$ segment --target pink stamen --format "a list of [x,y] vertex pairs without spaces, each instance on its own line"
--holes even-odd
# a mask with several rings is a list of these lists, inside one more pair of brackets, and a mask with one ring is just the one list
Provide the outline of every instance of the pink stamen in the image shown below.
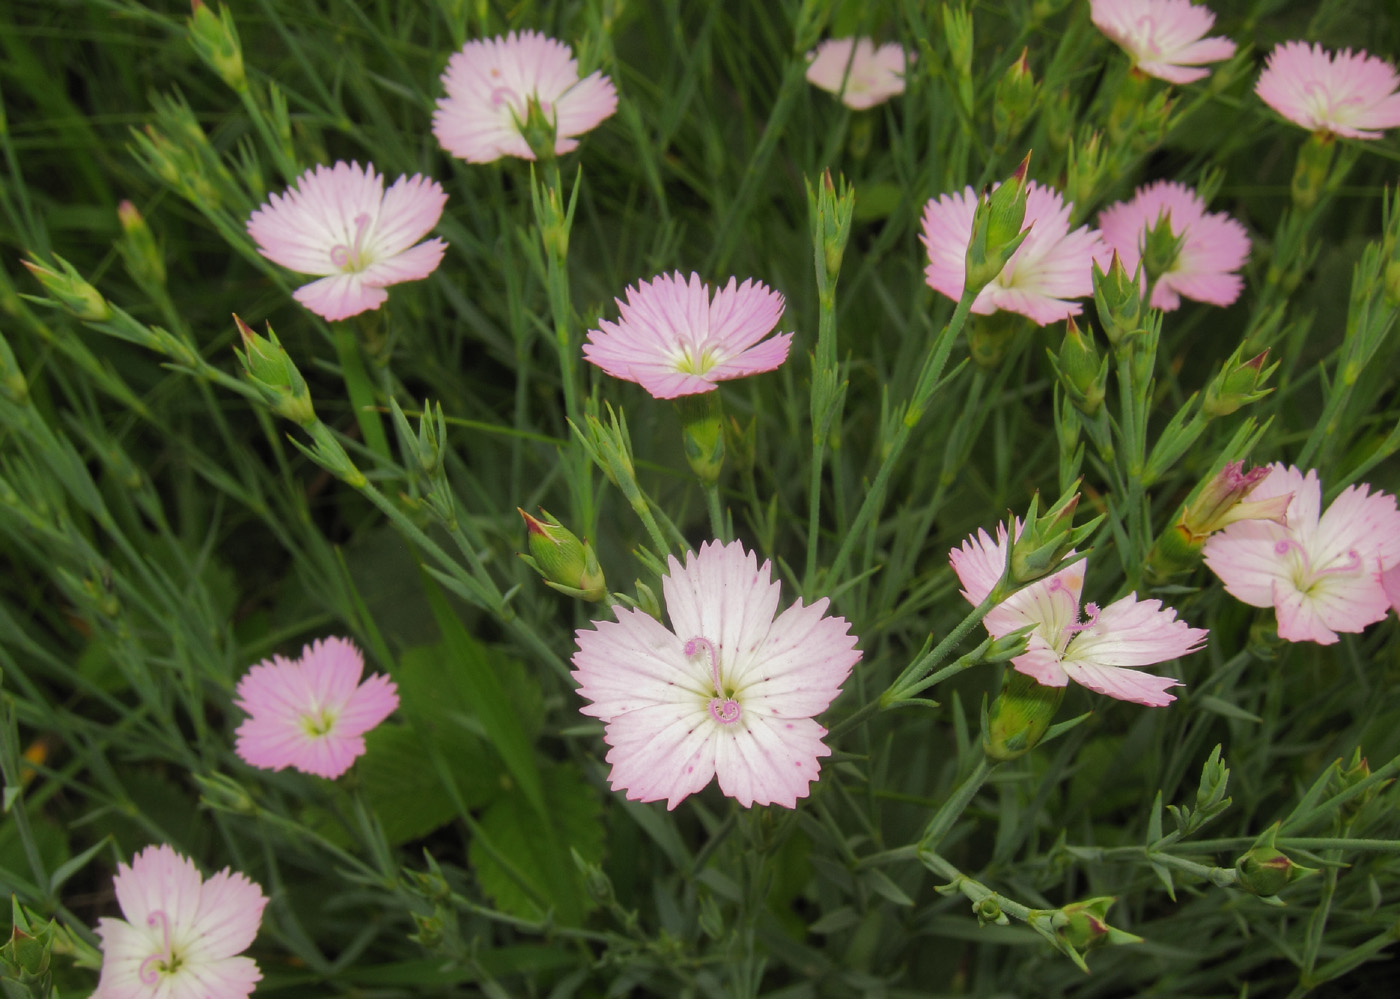
[[1319,570],[1313,568],[1307,551],[1297,540],[1286,538],[1275,542],[1274,549],[1277,555],[1285,555],[1292,549],[1296,551],[1302,563],[1303,569],[1310,580],[1315,581],[1322,576],[1354,573],[1363,567],[1364,561],[1357,549],[1348,549],[1347,554],[1347,561],[1343,564]]
[[1088,617],[1087,621],[1066,626],[1065,633],[1071,635],[1091,628],[1097,624],[1098,618],[1100,613],[1100,609],[1096,603],[1090,602],[1085,605],[1084,610]]
[[152,965],[163,965],[168,968],[172,958],[168,917],[163,910],[155,910],[148,915],[146,922],[149,927],[155,928],[158,924],[162,931],[162,942],[163,950],[144,959],[138,967],[138,978],[146,985],[156,984],[160,978],[160,969]]
[[696,636],[687,641],[684,647],[684,653],[690,657],[703,652],[709,657],[712,683],[717,696],[708,701],[708,708],[713,719],[720,724],[728,725],[738,721],[742,713],[742,709],[738,702],[731,697],[726,697],[721,677],[718,652],[713,643],[703,636]]
[[354,240],[351,245],[337,244],[330,250],[330,258],[333,265],[339,269],[357,271],[361,269],[363,265],[360,258],[362,241],[371,221],[371,216],[367,213],[361,213],[354,218],[356,229]]

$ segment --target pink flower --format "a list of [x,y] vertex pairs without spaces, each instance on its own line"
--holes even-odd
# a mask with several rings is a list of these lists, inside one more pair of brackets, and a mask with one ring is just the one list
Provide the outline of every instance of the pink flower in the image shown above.
[[238,955],[250,946],[257,933],[267,898],[245,875],[225,869],[204,881],[193,863],[166,845],[148,847],[134,857],[130,867],[120,863],[114,881],[115,893],[125,919],[102,917],[97,928],[103,954],[100,979],[91,999],[242,999],[250,994],[262,976],[254,960]]
[[785,333],[763,340],[777,323],[784,309],[783,296],[750,279],[738,286],[732,277],[724,288],[714,292],[693,272],[688,283],[678,271],[626,289],[626,304],[619,300],[619,323],[599,319],[599,329],[589,331],[583,349],[586,359],[612,376],[639,383],[658,400],[713,391],[717,382],[773,370],[785,361],[793,334]]
[[1321,47],[1294,40],[1274,47],[1254,89],[1258,97],[1284,117],[1308,130],[1359,139],[1379,139],[1382,130],[1400,125],[1400,79],[1391,63],[1363,52],[1352,53],[1350,49],[1334,54]]
[[292,661],[277,655],[252,667],[237,686],[235,703],[250,715],[237,729],[236,752],[247,764],[278,771],[287,767],[330,779],[339,778],[366,749],[363,734],[373,729],[399,706],[395,683],[379,673],[360,683],[364,667],[363,655],[349,640],[332,637],[305,646],[301,659]]
[[[994,638],[1033,624],[1024,654],[1012,660],[1015,669],[1046,686],[1063,687],[1071,680],[1107,696],[1148,706],[1164,706],[1176,698],[1165,689],[1179,685],[1179,680],[1143,672],[1136,668],[1177,658],[1200,648],[1209,632],[1190,627],[1156,599],[1141,601],[1133,593],[1101,609],[1093,602],[1084,606],[1089,620],[1080,621],[1080,600],[1086,563],[1081,561],[1016,592],[988,612],[982,623]],[[1006,564],[1007,527],[999,524],[996,542],[983,530],[950,552],[950,561],[963,586],[963,596],[975,606],[987,597],[1001,577]]]
[[1129,56],[1135,68],[1145,74],[1177,84],[1191,83],[1208,75],[1208,69],[1186,68],[1229,59],[1235,52],[1235,43],[1226,37],[1203,37],[1214,24],[1215,16],[1209,9],[1186,0],[1090,0],[1092,22]]
[[[1242,279],[1236,272],[1249,256],[1250,242],[1243,225],[1224,213],[1205,213],[1205,204],[1194,190],[1176,182],[1158,181],[1139,188],[1131,200],[1110,206],[1099,215],[1100,233],[1109,250],[1116,250],[1128,274],[1134,273],[1142,257],[1146,232],[1165,218],[1173,235],[1184,239],[1174,264],[1156,280],[1150,305],[1165,312],[1179,308],[1182,297],[1221,306],[1232,304],[1242,291]],[[1107,261],[1099,261],[1107,271]]]
[[817,759],[831,753],[821,740],[827,732],[813,717],[829,705],[860,656],[846,619],[826,616],[827,598],[805,607],[800,600],[775,618],[781,587],[770,579],[771,562],[760,567],[739,541],[723,546],[716,540],[687,555],[684,567],[672,556],[663,589],[670,630],[640,610],[616,608],[617,621],[595,621],[593,630],[579,630],[573,662],[580,695],[591,702],[581,712],[604,721],[612,788],[626,790],[629,800],[666,800],[669,810],[717,777],[721,791],[745,806],[776,803],[793,809],[821,770]]
[[325,276],[296,290],[295,300],[327,320],[340,320],[380,306],[387,300],[386,286],[426,278],[439,264],[447,246],[440,238],[418,243],[439,221],[447,196],[436,182],[420,175],[399,178],[386,193],[382,177],[370,167],[342,161],[327,169],[323,164],[303,174],[292,188],[275,196],[250,216],[246,226],[263,256],[295,272]]
[[446,151],[471,163],[487,163],[508,155],[531,160],[536,158],[522,132],[531,99],[556,127],[555,154],[565,154],[578,146],[574,138],[596,127],[617,109],[617,93],[610,79],[597,70],[582,80],[570,47],[532,30],[494,38],[469,41],[449,62],[442,79],[447,95],[439,99],[433,117],[433,133]]
[[1371,493],[1369,485],[1349,486],[1322,513],[1320,483],[1315,469],[1307,473],[1276,463],[1251,496],[1256,500],[1292,494],[1284,525],[1262,520],[1240,521],[1211,536],[1203,548],[1204,560],[1233,596],[1252,607],[1274,607],[1281,639],[1331,644],[1338,642],[1338,632],[1356,633],[1384,618],[1392,605],[1382,582],[1382,572],[1400,562],[1400,518],[1395,497],[1382,492]]
[[819,88],[838,95],[846,106],[858,110],[867,109],[904,92],[906,65],[913,60],[912,54],[907,55],[901,46],[895,43],[886,43],[877,49],[869,38],[829,39],[820,43],[815,51],[808,53],[809,66],[806,75],[807,81]]
[[1381,583],[1387,599],[1395,611],[1400,615],[1400,562],[1384,571],[1381,575]]
[[[1063,320],[1081,311],[1080,305],[1066,300],[1092,295],[1092,262],[1103,246],[1098,233],[1085,226],[1069,231],[1070,208],[1058,192],[1031,182],[1027,186],[1027,199],[1024,226],[1032,228],[1000,273],[976,297],[971,310],[984,316],[1002,310],[1020,313],[1042,326]],[[969,185],[962,193],[929,200],[924,211],[921,240],[929,252],[925,278],[930,287],[956,301],[962,296],[966,277],[966,254],[971,238],[977,195]]]

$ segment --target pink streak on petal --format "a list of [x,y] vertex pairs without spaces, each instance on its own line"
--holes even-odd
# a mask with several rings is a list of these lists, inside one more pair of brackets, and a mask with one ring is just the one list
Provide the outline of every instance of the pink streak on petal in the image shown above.
[[1109,666],[1091,662],[1065,660],[1063,667],[1070,677],[1078,683],[1094,691],[1117,699],[1148,706],[1165,706],[1176,699],[1174,695],[1166,692],[1167,688],[1180,685],[1178,680],[1132,669]]

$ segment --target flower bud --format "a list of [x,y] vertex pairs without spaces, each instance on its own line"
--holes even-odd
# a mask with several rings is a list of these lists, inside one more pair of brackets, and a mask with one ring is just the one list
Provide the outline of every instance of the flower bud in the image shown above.
[[972,910],[980,926],[991,924],[1006,926],[1010,924],[1010,920],[1003,911],[996,895],[990,895],[972,904]]
[[964,5],[943,4],[944,34],[948,47],[950,61],[958,79],[970,81],[972,74],[973,52],[973,23],[971,15]]
[[1245,891],[1261,897],[1274,896],[1290,882],[1317,871],[1295,864],[1285,853],[1270,847],[1256,846],[1238,859],[1235,868],[1236,886]]
[[1024,47],[1021,55],[1002,77],[996,86],[993,115],[997,147],[1003,147],[1019,133],[1037,103],[1039,86],[1032,76],[1028,61],[1028,50]]
[[592,602],[602,600],[607,594],[604,576],[591,548],[542,509],[543,521],[518,508],[528,530],[527,543],[531,554],[519,556],[540,575],[548,586],[562,593]]
[[717,390],[679,397],[676,403],[682,426],[682,438],[686,458],[692,470],[705,486],[714,485],[719,479],[725,456],[725,444],[720,399]]
[[1183,505],[1175,524],[1162,532],[1155,541],[1148,558],[1148,572],[1154,579],[1163,580],[1191,570],[1200,561],[1203,545],[1210,535],[1237,521],[1248,520],[1268,520],[1285,525],[1287,509],[1293,495],[1285,494],[1258,501],[1246,501],[1246,497],[1270,472],[1265,465],[1243,474],[1243,461],[1229,462],[1217,475],[1199,483]]
[[1106,913],[1115,901],[1116,897],[1098,897],[1064,906],[1057,912],[1055,917],[1056,935],[1066,944],[1080,954],[1106,944],[1139,943],[1143,939],[1110,926],[1106,923]]
[[1273,390],[1263,386],[1278,367],[1278,362],[1265,369],[1268,354],[1267,350],[1246,361],[1240,361],[1243,345],[1223,365],[1221,370],[1205,389],[1202,411],[1208,418],[1230,415],[1243,406],[1260,400]]
[[[745,424],[741,424],[731,414],[725,424],[725,445],[728,454],[732,456],[732,466],[741,474],[747,474],[753,470],[756,456],[757,416],[751,416]],[[833,450],[839,449],[839,442],[833,445]]]
[[141,285],[164,285],[166,278],[165,265],[152,233],[136,206],[128,200],[123,200],[117,207],[118,218],[124,233],[123,239],[116,244],[122,256],[129,274]]
[[275,413],[304,427],[314,424],[317,420],[306,382],[269,325],[267,339],[257,335],[235,314],[234,319],[243,342],[243,351],[236,351],[249,381],[260,391],[268,405]]
[[1104,333],[1112,346],[1117,347],[1127,336],[1140,328],[1143,306],[1139,271],[1129,276],[1115,250],[1108,272],[1104,272],[1095,260],[1092,264],[1092,276],[1095,304]]
[[1066,323],[1066,334],[1058,354],[1051,354],[1050,358],[1062,385],[1074,406],[1087,416],[1092,417],[1098,412],[1105,398],[1109,359],[1107,354],[1100,355],[1094,345],[1091,332],[1082,333],[1071,316]]
[[1171,271],[1176,265],[1185,237],[1185,230],[1178,235],[1172,227],[1170,211],[1163,211],[1154,223],[1147,228],[1144,238],[1142,262],[1142,266],[1149,282],[1154,284],[1162,275]]
[[200,0],[192,0],[192,16],[188,22],[190,42],[200,57],[233,91],[242,93],[247,85],[239,38],[228,8],[221,8],[217,15]]
[[[1371,770],[1367,759],[1361,755],[1361,750],[1357,748],[1345,770],[1340,770],[1332,784],[1337,793],[1344,792],[1371,777]],[[1342,817],[1345,821],[1349,821],[1392,782],[1388,780],[1375,783],[1363,792],[1348,799],[1341,806]],[[1392,569],[1389,575],[1396,575]]]
[[1055,505],[1042,516],[1037,517],[1039,493],[1034,496],[1021,532],[1012,543],[1010,562],[1010,581],[1021,585],[1036,580],[1059,569],[1064,558],[1073,552],[1074,548],[1093,532],[1101,517],[1077,528],[1073,527],[1073,516],[1079,500],[1077,485],[1056,500]]
[[75,268],[64,259],[55,255],[53,259],[62,274],[38,263],[22,261],[23,265],[38,279],[50,296],[76,318],[85,321],[102,322],[112,317],[112,310],[101,294],[79,274]]
[[1027,320],[1016,313],[1005,310],[999,310],[987,316],[974,316],[968,331],[969,354],[973,361],[985,371],[994,371],[1006,357],[1017,332],[1026,326]]
[[257,814],[258,806],[245,788],[233,778],[219,773],[209,775],[193,774],[192,776],[200,791],[200,802],[216,810],[244,815]]
[[974,211],[972,231],[966,256],[966,290],[976,292],[997,277],[1030,230],[1023,230],[1027,196],[1027,175],[1030,157],[1028,153],[1012,177],[1000,185],[986,199],[980,199]]
[[816,258],[819,290],[834,287],[842,262],[849,235],[855,203],[855,191],[843,178],[835,185],[829,169],[823,172],[820,182],[815,189],[809,184],[807,188],[810,226],[817,251]]
[[1098,132],[1085,132],[1078,141],[1069,141],[1067,152],[1067,181],[1065,191],[1065,198],[1076,206],[1087,206],[1093,204],[1108,167],[1107,151]]
[[1064,696],[1066,688],[1041,685],[1036,679],[1009,668],[1004,675],[1001,690],[987,711],[983,728],[983,749],[987,756],[996,761],[1014,760],[1034,748],[1045,735]]

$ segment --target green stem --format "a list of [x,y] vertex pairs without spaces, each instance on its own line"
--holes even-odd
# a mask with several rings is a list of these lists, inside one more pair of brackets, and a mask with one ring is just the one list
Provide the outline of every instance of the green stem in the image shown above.
[[985,754],[979,753],[977,764],[930,821],[919,842],[919,850],[921,855],[936,848],[966,808],[998,764],[989,760]]
[[332,322],[332,328],[334,345],[358,426],[365,444],[376,456],[389,464],[393,462],[387,438],[377,408],[374,389],[365,366],[354,328],[346,322]]
[[728,534],[717,483],[706,483],[703,490],[705,495],[712,533],[715,539],[725,542],[730,540]]

